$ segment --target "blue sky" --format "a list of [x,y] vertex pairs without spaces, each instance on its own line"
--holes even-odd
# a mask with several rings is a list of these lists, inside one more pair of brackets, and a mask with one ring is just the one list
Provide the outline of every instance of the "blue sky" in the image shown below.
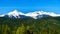
[[16,9],[19,11],[26,13],[36,11],[41,11],[41,10],[49,12],[47,11],[52,12],[54,12],[60,14],[60,0],[0,0],[0,14],[2,14],[7,13]]

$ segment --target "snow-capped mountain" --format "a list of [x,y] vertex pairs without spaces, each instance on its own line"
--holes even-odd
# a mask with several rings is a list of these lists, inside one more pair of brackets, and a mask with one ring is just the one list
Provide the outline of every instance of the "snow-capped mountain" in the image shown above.
[[0,15],[0,17],[5,17],[16,18],[35,18],[33,19],[44,18],[50,16],[55,17],[60,16],[60,14],[56,14],[52,12],[50,12],[38,11],[32,12],[25,14],[16,10],[13,11],[6,14],[8,15],[2,14],[4,15]]
[[46,17],[50,16],[55,17],[60,16],[60,14],[56,14],[52,12],[48,12],[40,11],[34,11],[36,12],[31,12],[26,14],[26,16],[29,16],[36,19],[39,18],[41,18],[45,16]]
[[4,17],[8,18],[6,17],[15,18],[32,18],[29,16],[24,16],[27,15],[23,13],[18,11],[19,10],[14,10],[14,11],[7,13],[7,15],[2,16]]
[[7,15],[10,17],[20,18],[20,15],[24,15],[24,13],[20,12],[19,12],[16,10],[12,11],[14,12],[9,12]]

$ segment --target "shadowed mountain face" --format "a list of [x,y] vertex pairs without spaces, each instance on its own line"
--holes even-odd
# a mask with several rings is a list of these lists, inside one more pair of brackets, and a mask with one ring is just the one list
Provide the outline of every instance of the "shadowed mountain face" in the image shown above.
[[21,19],[22,18],[31,18],[33,17],[23,15],[19,15]]
[[[51,15],[42,14],[43,15],[39,15],[38,14],[37,19],[40,18],[46,18],[50,16]],[[53,16],[51,16],[51,17],[52,17]]]
[[0,17],[0,34],[60,34],[60,17],[52,17],[50,16],[46,18],[36,19],[30,18],[28,19],[23,17],[25,16],[22,16],[23,18],[12,19],[10,18]]
[[20,18],[18,19],[23,18],[27,18],[28,19],[33,17],[22,15],[17,16],[13,17],[15,16],[10,16],[10,17],[7,15],[3,16],[6,18],[16,19],[14,18]]
[[[8,18],[28,18],[26,19],[31,18],[33,17],[22,15],[16,16],[10,15],[12,16],[6,15],[3,17]],[[38,15],[35,17],[36,19],[41,18],[46,18],[50,16],[48,15],[44,14],[42,15]]]

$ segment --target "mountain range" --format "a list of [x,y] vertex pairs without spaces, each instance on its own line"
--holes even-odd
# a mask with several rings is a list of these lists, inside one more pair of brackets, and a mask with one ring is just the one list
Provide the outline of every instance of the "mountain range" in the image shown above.
[[[25,14],[17,10],[15,10],[13,11],[3,15],[0,15],[0,34],[60,34],[60,14],[56,14],[52,12],[50,12],[38,11],[32,12]],[[16,19],[10,19],[12,18],[18,18]],[[23,19],[22,20],[22,18],[23,18]],[[27,19],[26,20],[26,18],[27,18]],[[29,18],[31,19],[28,19]],[[34,19],[33,20],[33,18],[34,18]]]
[[41,18],[45,18],[51,16],[52,17],[56,17],[60,16],[60,14],[56,14],[52,12],[48,12],[40,11],[30,12],[25,14],[21,12],[17,11],[19,10],[15,10],[13,11],[12,11],[6,14],[0,15],[0,17],[4,17],[8,18],[6,17],[13,18],[32,18],[36,19]]

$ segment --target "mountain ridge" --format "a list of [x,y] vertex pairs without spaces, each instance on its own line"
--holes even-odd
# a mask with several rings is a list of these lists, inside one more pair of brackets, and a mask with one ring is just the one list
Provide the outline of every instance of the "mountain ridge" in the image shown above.
[[[9,17],[19,18],[23,18],[21,17],[22,15],[25,19],[25,17],[30,17],[36,19],[41,18],[45,16],[45,17],[50,16],[55,17],[60,16],[60,14],[56,14],[52,12],[48,12],[40,11],[30,12],[26,14],[23,13],[18,11],[19,10],[14,10],[14,11],[7,13],[8,18]],[[0,15],[0,17],[5,17],[6,15],[4,14],[5,15]],[[37,18],[37,16],[38,16],[38,17]]]

